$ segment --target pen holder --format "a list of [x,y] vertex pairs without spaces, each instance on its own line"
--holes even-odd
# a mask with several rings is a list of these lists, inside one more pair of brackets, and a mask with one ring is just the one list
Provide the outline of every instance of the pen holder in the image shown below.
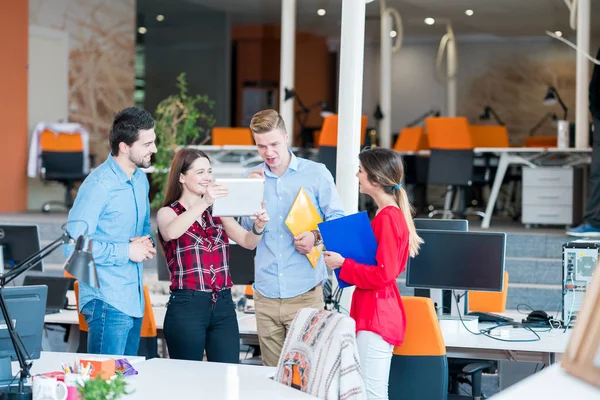
[[91,378],[88,376],[83,376],[79,374],[71,373],[66,373],[64,376],[64,382],[67,387],[67,396],[66,400],[80,400],[79,389],[79,385],[83,386]]
[[115,359],[101,359],[91,358],[89,359],[81,359],[80,362],[82,365],[86,366],[88,362],[91,366],[91,371],[88,375],[93,379],[101,375],[103,379],[109,379],[115,375]]

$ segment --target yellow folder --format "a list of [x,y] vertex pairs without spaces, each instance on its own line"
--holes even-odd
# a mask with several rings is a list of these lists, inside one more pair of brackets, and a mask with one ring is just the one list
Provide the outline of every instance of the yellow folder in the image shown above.
[[[318,224],[324,221],[303,188],[301,188],[298,193],[294,201],[286,218],[285,223],[295,237],[296,236],[303,232],[310,231],[318,228]],[[314,247],[306,256],[314,268],[315,268],[324,247],[322,244]]]

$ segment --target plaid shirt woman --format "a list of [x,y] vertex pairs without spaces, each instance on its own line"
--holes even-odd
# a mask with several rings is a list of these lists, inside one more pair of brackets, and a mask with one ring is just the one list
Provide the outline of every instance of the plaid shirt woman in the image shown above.
[[203,361],[205,350],[208,361],[239,363],[239,331],[235,309],[230,290],[232,283],[229,270],[229,238],[247,249],[254,249],[260,241],[266,224],[269,218],[265,210],[259,210],[253,218],[254,224],[249,232],[232,218],[212,217],[212,205],[215,199],[226,196],[228,192],[227,187],[212,182],[212,171],[209,160],[205,153],[194,149],[182,149],[176,153],[171,166],[163,207],[157,213],[159,238],[165,253],[171,281],[171,292],[164,324],[164,332],[170,358]]

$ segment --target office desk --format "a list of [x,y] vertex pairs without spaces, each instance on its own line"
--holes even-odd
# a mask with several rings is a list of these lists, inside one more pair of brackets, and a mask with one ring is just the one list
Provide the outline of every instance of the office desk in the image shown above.
[[586,383],[570,375],[557,364],[555,364],[515,384],[493,396],[493,400],[515,400],[528,399],[558,400],[571,399],[600,400],[600,389]]
[[199,398],[216,399],[278,399],[314,399],[314,397],[269,379],[275,372],[275,368],[258,366],[164,359],[150,359],[134,366],[140,374],[126,378],[130,382],[129,389],[136,391],[125,398],[130,400]]
[[[568,330],[565,334],[561,329],[554,332],[537,332],[541,339],[534,342],[507,342],[494,339],[481,335],[474,335],[462,329],[456,330],[442,327],[442,333],[446,347],[448,357],[457,358],[468,358],[488,360],[500,360],[543,363],[548,366],[556,361],[556,355],[563,354],[566,348],[572,331]],[[258,345],[258,339],[255,314],[240,314],[238,318],[240,337],[247,344]],[[526,330],[507,327],[496,330],[505,329],[510,331],[510,339],[526,339],[535,338],[534,334]],[[493,325],[480,323],[480,328]]]
[[499,156],[498,166],[486,208],[485,215],[482,221],[481,227],[485,229],[489,228],[493,211],[507,170],[510,165],[517,165],[535,168],[544,164],[548,157],[555,157],[560,156],[564,157],[564,161],[560,162],[555,161],[550,165],[557,166],[570,167],[582,164],[589,163],[591,158],[591,148],[581,149],[567,148],[569,149],[547,148],[525,148],[514,147],[512,148],[474,148],[475,154],[494,154]]

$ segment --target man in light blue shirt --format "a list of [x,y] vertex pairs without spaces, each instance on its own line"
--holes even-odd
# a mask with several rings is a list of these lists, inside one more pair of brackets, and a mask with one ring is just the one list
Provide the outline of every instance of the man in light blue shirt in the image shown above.
[[[276,366],[288,331],[297,311],[301,308],[324,308],[321,284],[327,279],[327,270],[322,257],[314,268],[305,255],[321,240],[318,230],[306,232],[294,237],[285,224],[285,220],[300,189],[303,188],[323,219],[329,220],[344,216],[343,205],[337,191],[331,174],[323,164],[296,157],[288,148],[288,135],[282,118],[276,110],[263,110],[253,116],[250,126],[259,152],[265,163],[245,173],[247,177],[264,177],[266,209],[271,218],[256,252],[254,294],[257,325],[263,363],[268,366]],[[244,219],[246,230],[252,226],[250,219]]]
[[[112,124],[109,137],[111,152],[105,162],[94,169],[81,185],[68,217],[69,235],[76,238],[86,231],[93,244],[92,254],[96,264],[100,288],[96,289],[79,282],[79,306],[88,326],[88,352],[96,354],[137,355],[144,309],[144,298],[142,282],[143,267],[142,262],[153,257],[156,253],[151,235],[148,179],[140,168],[150,167],[152,154],[157,152],[155,143],[154,120],[147,111],[131,106],[118,113]],[[69,253],[73,250],[71,246],[64,250]]]

